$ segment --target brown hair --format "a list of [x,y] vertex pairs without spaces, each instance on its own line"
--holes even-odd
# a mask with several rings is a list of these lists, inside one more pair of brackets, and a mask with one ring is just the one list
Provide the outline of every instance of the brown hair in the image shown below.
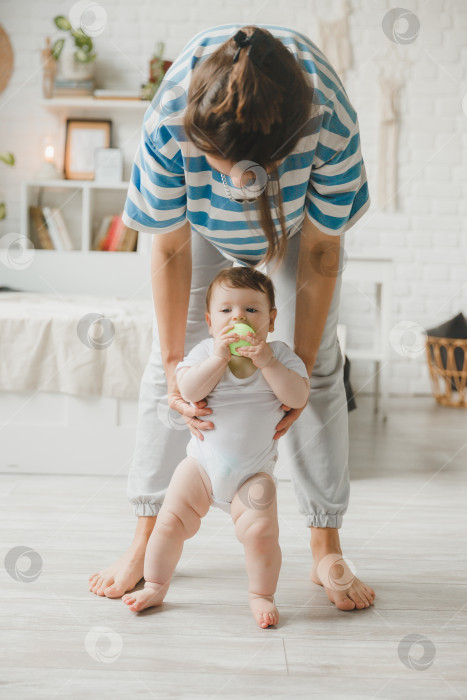
[[[308,129],[311,113],[313,88],[307,81],[298,61],[282,42],[265,29],[247,25],[241,29],[250,38],[255,30],[255,61],[243,47],[239,52],[237,62],[232,61],[239,47],[232,36],[207,58],[196,65],[190,82],[184,126],[188,138],[204,153],[236,163],[247,160],[268,169],[277,183],[279,178],[276,162],[288,155]],[[277,255],[279,265],[287,249],[286,228],[281,194],[278,186],[271,196],[264,190],[259,199],[261,225],[269,244],[267,254],[261,262],[267,263]],[[282,235],[277,235],[270,209],[271,203],[276,211]]]
[[206,311],[209,312],[212,293],[214,286],[223,282],[226,282],[228,286],[235,288],[250,288],[266,294],[269,302],[270,310],[275,309],[275,295],[274,286],[270,278],[259,271],[251,267],[232,267],[221,270],[211,282],[207,290],[206,297]]

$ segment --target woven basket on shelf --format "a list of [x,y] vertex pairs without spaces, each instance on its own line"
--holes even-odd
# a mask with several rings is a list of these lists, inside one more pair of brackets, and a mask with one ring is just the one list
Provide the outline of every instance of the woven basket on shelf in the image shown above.
[[428,336],[426,347],[428,364],[433,394],[437,402],[442,405],[449,406],[467,408],[467,339],[457,339]]

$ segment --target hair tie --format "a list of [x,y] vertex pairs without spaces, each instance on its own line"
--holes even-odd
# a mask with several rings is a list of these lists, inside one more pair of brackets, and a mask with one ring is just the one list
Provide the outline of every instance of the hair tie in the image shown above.
[[[267,35],[262,33],[257,27],[249,38],[241,29],[236,33],[233,38],[238,47],[233,59],[233,65],[237,62],[242,48],[247,48],[247,54],[258,68],[261,68],[265,58],[275,49],[274,40]],[[261,56],[258,56],[258,47],[263,43],[264,50]]]

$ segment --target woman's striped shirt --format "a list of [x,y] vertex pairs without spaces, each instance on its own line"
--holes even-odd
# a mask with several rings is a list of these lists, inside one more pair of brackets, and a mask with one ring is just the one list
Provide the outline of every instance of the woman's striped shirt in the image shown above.
[[[230,200],[219,173],[210,167],[202,152],[187,139],[183,126],[187,92],[194,68],[241,28],[241,24],[229,24],[208,29],[196,35],[185,47],[167,73],[156,95],[145,113],[140,141],[135,157],[123,217],[126,225],[139,231],[153,233],[165,233],[178,229],[187,218],[193,229],[210,241],[225,256],[247,264],[259,262],[266,254],[268,243],[261,229],[259,210],[256,203],[246,205]],[[306,214],[321,232],[338,236],[352,226],[370,206],[365,166],[362,158],[357,114],[352,105],[338,76],[318,47],[308,38],[294,30],[268,25],[257,25],[267,29],[292,52],[313,88],[313,114],[318,115],[310,134],[302,137],[289,155],[279,162],[278,171],[288,238],[300,231]],[[246,195],[226,176],[227,184],[234,198],[241,198]],[[281,231],[278,217],[271,211],[278,235]],[[275,181],[268,183],[268,188],[279,185]]]

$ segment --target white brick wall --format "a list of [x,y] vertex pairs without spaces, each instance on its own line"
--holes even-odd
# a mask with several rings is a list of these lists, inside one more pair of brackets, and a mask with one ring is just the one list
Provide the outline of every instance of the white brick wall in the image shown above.
[[[346,90],[359,115],[363,150],[373,202],[369,213],[346,235],[346,247],[350,255],[370,254],[394,257],[394,287],[393,324],[408,320],[429,328],[462,310],[467,315],[467,221],[467,116],[462,109],[462,101],[467,94],[467,3],[463,0],[372,0],[351,0],[353,11],[350,19],[354,64],[345,81]],[[230,22],[279,24],[297,29],[318,42],[317,16],[331,18],[339,13],[340,0],[237,0],[232,5],[214,0],[180,0],[176,4],[150,0],[101,0],[109,18],[104,33],[94,39],[99,58],[97,77],[100,86],[138,87],[147,77],[148,61],[157,40],[166,40],[166,56],[173,60],[194,33],[209,26]],[[19,185],[39,167],[41,138],[50,133],[65,134],[56,116],[37,105],[41,95],[40,53],[46,34],[55,37],[53,15],[68,13],[73,3],[57,0],[0,0],[0,16],[15,50],[15,70],[9,85],[0,98],[0,150],[13,150],[17,160],[16,168],[8,169],[0,163],[0,187],[9,209],[8,220],[0,224],[0,234],[19,229]],[[418,15],[421,31],[415,42],[398,49],[412,61],[405,87],[400,92],[399,209],[394,214],[377,210],[378,107],[377,60],[391,43],[380,28],[384,14],[391,8],[403,6]],[[373,312],[372,287],[346,284],[344,275],[341,322],[347,324],[349,348],[371,342]],[[391,391],[395,393],[430,393],[424,354],[412,360],[392,352]],[[133,118],[119,116],[114,119],[116,137],[125,150],[125,178],[129,173],[139,134]],[[372,390],[371,368],[356,360],[352,365],[352,378],[356,389],[366,384],[362,394]]]

